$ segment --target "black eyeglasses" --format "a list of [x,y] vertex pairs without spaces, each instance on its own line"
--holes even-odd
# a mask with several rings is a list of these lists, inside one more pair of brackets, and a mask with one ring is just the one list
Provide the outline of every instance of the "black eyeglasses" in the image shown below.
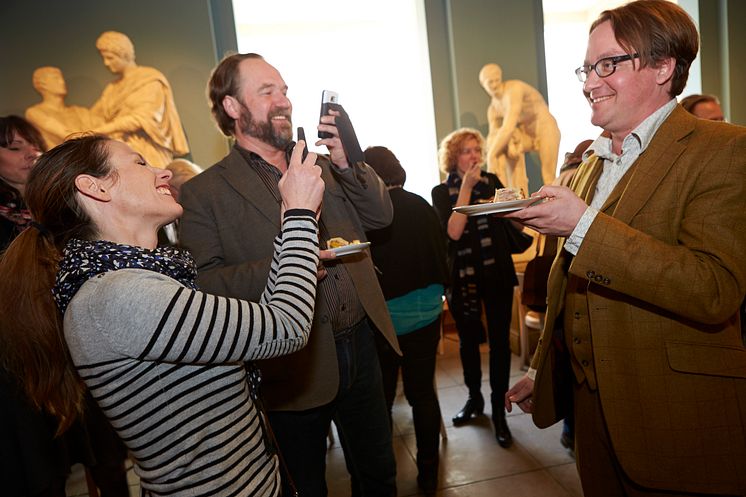
[[635,53],[636,54],[628,54],[603,58],[598,60],[595,64],[586,64],[576,69],[575,73],[580,82],[585,82],[593,69],[600,78],[605,78],[612,75],[615,71],[618,64],[622,62],[631,60],[639,57],[639,54]]

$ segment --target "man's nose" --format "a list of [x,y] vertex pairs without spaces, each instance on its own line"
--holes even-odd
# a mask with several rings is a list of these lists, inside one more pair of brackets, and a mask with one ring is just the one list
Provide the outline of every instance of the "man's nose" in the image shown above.
[[591,70],[587,75],[584,83],[583,84],[583,93],[589,94],[591,90],[600,86],[601,80],[602,78],[599,77],[595,70]]
[[282,108],[290,108],[292,104],[286,94],[280,93],[278,97],[275,100],[275,105]]

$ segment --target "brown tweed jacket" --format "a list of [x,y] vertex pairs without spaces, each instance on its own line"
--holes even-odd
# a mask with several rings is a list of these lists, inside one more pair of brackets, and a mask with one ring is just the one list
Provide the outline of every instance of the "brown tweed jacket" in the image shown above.
[[[738,309],[746,291],[746,128],[696,119],[677,106],[603,207],[574,258],[560,247],[550,275],[546,325],[532,365],[537,371],[534,388],[534,423],[540,427],[550,426],[562,415],[562,400],[555,392],[564,379],[552,368],[556,360],[552,337],[566,299],[567,272],[588,281],[585,292],[592,347],[570,350],[577,364],[585,357],[595,378],[613,448],[623,469],[632,480],[645,487],[703,493],[746,494],[746,350],[741,341]],[[571,187],[587,202],[595,188],[602,163],[593,156],[580,167]]]
[[[256,173],[234,147],[224,159],[183,185],[179,198],[185,210],[179,226],[181,244],[193,253],[198,267],[198,283],[201,288],[215,294],[258,301],[267,282],[274,238],[280,231],[280,206]],[[339,379],[336,351],[327,303],[320,293],[317,298],[313,324],[308,345],[299,352],[260,363],[263,376],[262,392],[269,410],[304,410],[326,404],[336,397]],[[365,231],[390,225],[393,214],[390,198],[384,184],[367,164],[355,165],[356,171],[341,175],[333,173],[327,157],[319,156],[325,188],[321,217],[330,234],[350,240],[356,239],[365,240]],[[368,250],[361,254],[341,259],[352,279],[364,309],[374,325],[398,352],[398,343]]]

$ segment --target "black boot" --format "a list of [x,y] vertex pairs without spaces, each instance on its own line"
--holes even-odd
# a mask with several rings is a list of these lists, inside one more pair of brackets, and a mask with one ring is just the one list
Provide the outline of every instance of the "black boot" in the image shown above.
[[437,455],[432,459],[420,459],[418,456],[417,465],[418,469],[417,484],[426,496],[430,496],[435,495],[437,488],[439,459]]
[[484,400],[480,392],[475,395],[470,394],[464,406],[452,419],[453,424],[457,426],[466,423],[474,416],[479,416],[483,414],[484,410]]
[[495,433],[496,439],[499,445],[504,448],[509,448],[513,443],[512,435],[508,427],[504,410],[501,406],[498,412],[493,411],[493,422],[495,429]]

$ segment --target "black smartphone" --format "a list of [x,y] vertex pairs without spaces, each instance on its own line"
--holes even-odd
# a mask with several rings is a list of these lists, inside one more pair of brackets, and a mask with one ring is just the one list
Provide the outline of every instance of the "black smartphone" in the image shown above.
[[303,140],[304,142],[304,146],[302,154],[302,162],[303,160],[304,162],[307,157],[308,153],[307,141],[305,135],[304,128],[302,127],[298,127],[297,130],[297,139],[298,141]]
[[[322,95],[321,105],[320,112],[320,117],[328,114],[331,106],[330,104],[338,104],[338,95],[336,92],[328,90],[323,90]],[[333,135],[327,132],[319,131],[318,135],[320,139],[324,139],[331,138]]]

